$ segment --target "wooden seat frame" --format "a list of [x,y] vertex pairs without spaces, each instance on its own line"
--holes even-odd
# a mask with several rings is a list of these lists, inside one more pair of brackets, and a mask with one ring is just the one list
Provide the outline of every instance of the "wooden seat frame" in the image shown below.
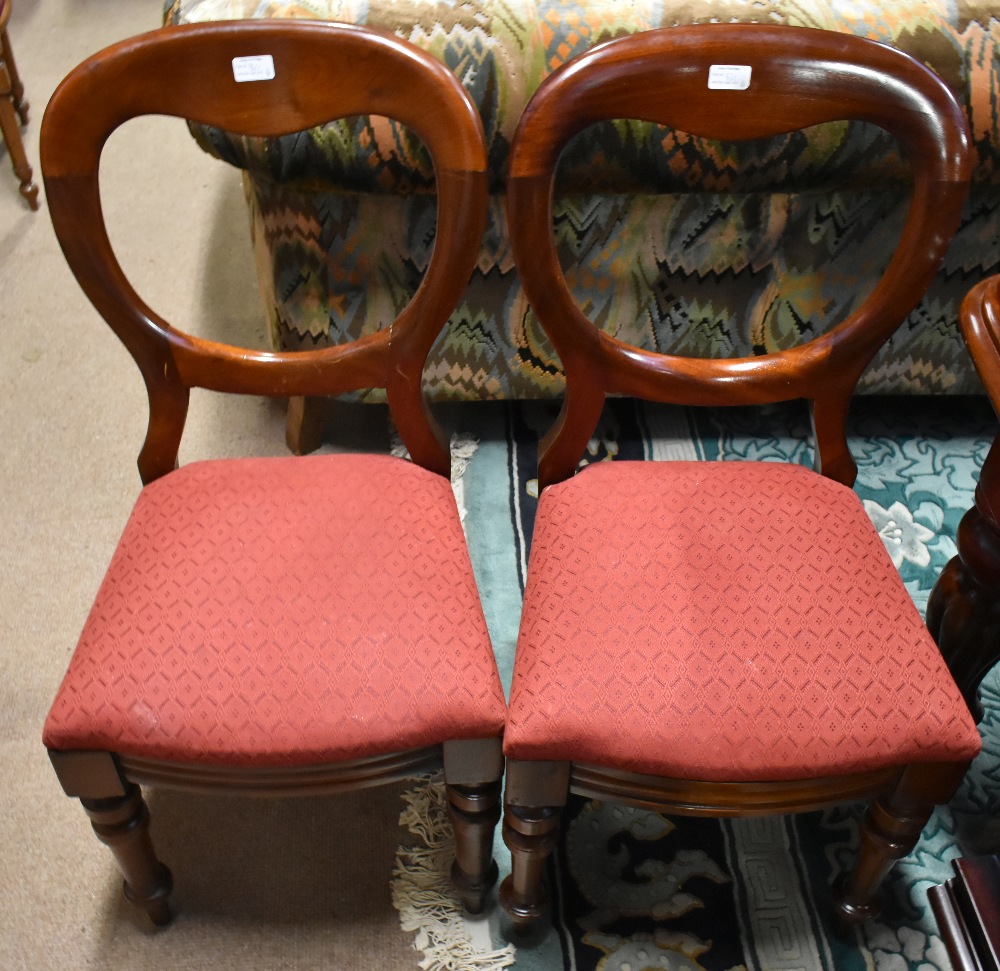
[[[560,416],[540,445],[539,488],[573,476],[609,394],[687,405],[745,405],[804,399],[810,407],[816,441],[816,470],[852,486],[857,468],[847,446],[845,423],[852,394],[863,369],[919,300],[937,270],[960,219],[970,171],[968,129],[963,113],[944,84],[922,65],[896,50],[851,36],[810,29],[753,25],[708,25],[652,31],[600,45],[550,76],[527,106],[512,146],[507,208],[515,260],[528,298],[561,360],[568,384]],[[638,118],[707,138],[733,140],[765,138],[835,120],[856,119],[881,126],[901,143],[914,175],[910,207],[895,254],[876,288],[853,313],[824,333],[795,348],[743,359],[707,360],[669,356],[623,344],[588,321],[568,288],[553,239],[553,201],[559,154],[569,138],[591,124],[617,118]],[[679,814],[725,816],[802,812],[857,799],[874,799],[863,821],[858,865],[838,892],[837,915],[843,926],[878,913],[877,889],[894,862],[912,849],[933,807],[950,799],[969,763],[893,765],[857,776],[786,781],[706,781],[662,778],[577,763],[516,760],[508,756],[503,834],[512,854],[512,872],[500,889],[505,912],[520,925],[530,925],[544,911],[543,865],[553,846],[568,792]],[[752,72],[747,90],[714,90],[706,82],[712,65],[744,66]]]
[[[393,419],[415,463],[446,477],[450,470],[448,441],[429,411],[421,387],[422,365],[471,276],[485,222],[487,197],[485,140],[476,108],[455,78],[439,61],[391,35],[346,25],[271,21],[168,27],[118,44],[91,57],[68,76],[49,103],[41,132],[41,165],[55,231],[72,270],[87,296],[134,357],[146,383],[150,420],[138,463],[144,484],[174,471],[192,387],[259,396],[334,395],[362,388],[385,387]],[[102,147],[113,131],[131,118],[146,114],[174,116],[253,136],[277,136],[310,129],[339,117],[367,114],[387,116],[403,123],[425,143],[435,166],[438,222],[433,254],[421,284],[409,305],[384,329],[347,345],[293,353],[255,351],[190,336],[166,322],[142,301],[124,275],[107,237],[97,177]],[[125,894],[159,925],[170,920],[171,875],[152,850],[141,784],[252,795],[301,795],[347,791],[400,780],[443,766],[456,844],[455,880],[466,908],[478,913],[498,872],[492,857],[492,836],[499,814],[502,757],[499,738],[446,740],[430,747],[337,764],[254,769],[167,763],[110,752],[50,751],[51,760],[67,794],[80,798],[97,834],[113,851],[125,877]],[[274,59],[274,79],[237,83],[232,60],[268,54]]]

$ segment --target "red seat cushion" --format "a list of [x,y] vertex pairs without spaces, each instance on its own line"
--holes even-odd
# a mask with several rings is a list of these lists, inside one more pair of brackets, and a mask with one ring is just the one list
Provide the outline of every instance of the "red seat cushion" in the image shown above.
[[504,700],[454,498],[448,481],[408,462],[387,456],[332,455],[193,463],[154,482],[142,491],[107,573],[44,728],[44,743],[52,749],[95,749],[163,760],[263,767],[325,763],[408,750],[457,738],[500,737],[505,717]]
[[946,666],[858,498],[850,489],[801,467],[770,463],[618,462],[594,465],[542,494],[536,519],[505,739],[506,754],[517,759],[566,760],[671,778],[712,781],[773,781],[838,775],[909,762],[971,759],[980,749],[978,732]]

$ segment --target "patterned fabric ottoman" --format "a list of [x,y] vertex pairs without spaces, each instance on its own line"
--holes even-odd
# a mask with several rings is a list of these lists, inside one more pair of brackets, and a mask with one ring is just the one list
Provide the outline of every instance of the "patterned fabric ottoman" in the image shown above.
[[[587,48],[613,36],[662,26],[715,21],[751,21],[825,28],[859,34],[906,50],[936,70],[968,110],[976,153],[974,181],[965,215],[944,266],[926,296],[865,374],[862,392],[978,393],[981,389],[956,331],[956,308],[971,283],[1000,269],[1000,19],[992,0],[799,0],[696,0],[671,4],[655,0],[173,0],[164,11],[168,23],[263,17],[296,17],[355,23],[389,30],[434,53],[459,76],[481,109],[488,139],[492,186],[491,217],[475,276],[426,372],[429,390],[436,399],[529,398],[553,396],[563,388],[558,362],[526,303],[512,265],[502,203],[509,144],[526,100],[546,75]],[[864,125],[829,125],[762,144],[713,144],[642,122],[599,125],[579,136],[564,158],[556,217],[559,242],[578,269],[571,281],[593,320],[624,339],[669,352],[738,356],[790,346],[846,311],[865,293],[891,253],[907,204],[906,169],[888,138]],[[433,175],[419,142],[383,119],[345,120],[308,133],[267,142],[196,129],[203,148],[244,170],[260,282],[274,345],[290,349],[359,335],[394,314],[419,282],[433,241]]]

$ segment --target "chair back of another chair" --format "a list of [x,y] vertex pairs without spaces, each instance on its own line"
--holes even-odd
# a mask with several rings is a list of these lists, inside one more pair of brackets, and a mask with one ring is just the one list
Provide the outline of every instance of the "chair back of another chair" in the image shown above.
[[[846,445],[845,421],[850,399],[863,370],[920,299],[940,265],[960,218],[970,172],[969,135],[963,112],[945,85],[930,71],[900,51],[853,36],[813,29],[756,25],[704,25],[651,31],[602,44],[553,73],[535,94],[524,113],[512,147],[508,200],[513,251],[526,295],[559,356],[566,375],[566,396],[560,418],[542,444],[538,474],[541,487],[572,475],[610,393],[681,404],[736,405],[804,399],[811,403],[820,471],[851,485],[857,471]],[[653,122],[699,137],[732,141],[768,138],[833,121],[856,120],[878,125],[897,139],[912,169],[912,191],[907,217],[895,253],[873,291],[845,318],[797,347],[740,359],[703,359],[674,356],[626,345],[593,324],[574,299],[561,266],[553,231],[553,195],[560,151],[575,134],[596,123],[621,117]]]
[[[149,393],[150,421],[138,466],[146,483],[174,468],[192,386],[237,393],[280,396],[333,395],[366,388],[384,388],[398,429],[415,462],[447,475],[449,451],[422,395],[421,374],[428,353],[459,300],[473,269],[486,218],[486,144],[477,110],[454,76],[438,61],[398,38],[363,28],[315,22],[246,21],[170,27],[119,43],[84,62],[63,81],[48,106],[41,132],[41,164],[54,228],[70,266],[90,300],[136,359]],[[422,140],[432,159],[436,179],[437,225],[432,256],[418,290],[402,312],[378,332],[344,345],[294,352],[257,351],[194,337],[161,318],[140,299],[115,257],[105,226],[98,176],[102,148],[113,131],[131,118],[149,114],[173,116],[250,136],[276,137],[310,129],[343,116],[381,115],[402,123]]]

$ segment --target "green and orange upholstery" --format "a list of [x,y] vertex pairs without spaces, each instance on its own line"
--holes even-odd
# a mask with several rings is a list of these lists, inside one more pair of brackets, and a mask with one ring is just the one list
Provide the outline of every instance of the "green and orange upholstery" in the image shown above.
[[[964,216],[943,266],[923,299],[865,373],[859,391],[873,393],[976,393],[982,389],[956,331],[957,308],[970,283],[1000,269],[1000,16],[987,0],[897,2],[699,0],[681,5],[644,0],[474,0],[459,5],[431,0],[170,0],[164,20],[179,23],[248,18],[305,18],[358,23],[395,33],[432,53],[454,71],[479,107],[487,135],[491,190],[490,217],[475,274],[424,374],[429,394],[443,399],[533,398],[559,395],[564,384],[560,365],[525,299],[513,266],[503,205],[510,140],[526,102],[551,71],[603,40],[652,28],[694,23],[746,21],[822,28],[860,35],[905,50],[939,74],[967,111],[975,150],[973,183]],[[906,170],[890,141],[863,125],[833,125],[759,145],[710,143],[645,123],[609,123],[581,134],[564,159],[555,214],[558,238],[578,301],[601,326],[630,343],[675,354],[733,356],[768,352],[802,342],[857,305],[882,270],[899,232],[907,201]],[[382,120],[354,119],[282,141],[237,140],[203,129],[197,135],[206,149],[244,170],[261,289],[273,342],[284,349],[355,338],[390,318],[419,280],[433,240],[433,181],[426,157],[415,140]]]

